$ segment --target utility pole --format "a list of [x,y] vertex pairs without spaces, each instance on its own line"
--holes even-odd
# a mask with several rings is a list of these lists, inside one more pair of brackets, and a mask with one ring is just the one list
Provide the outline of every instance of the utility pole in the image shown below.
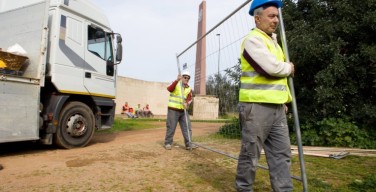
[[218,35],[218,42],[219,40],[218,46],[219,44],[218,49],[218,78],[219,78],[220,64],[220,48],[221,50],[220,43],[220,34],[216,34],[217,37]]
[[220,48],[221,50],[220,43],[220,35],[219,33],[215,35],[218,36],[218,66],[217,81],[217,96],[219,99],[219,93],[220,93],[219,89],[220,85],[219,87],[220,79]]

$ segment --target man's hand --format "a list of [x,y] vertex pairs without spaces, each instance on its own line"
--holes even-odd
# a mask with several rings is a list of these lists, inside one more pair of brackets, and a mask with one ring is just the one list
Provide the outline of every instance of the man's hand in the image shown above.
[[182,75],[179,74],[177,77],[176,81],[180,81],[182,79]]
[[284,105],[285,112],[287,115],[288,111],[288,107],[285,103]]
[[184,105],[184,109],[187,109],[188,107],[187,103],[182,104]]
[[295,69],[295,67],[293,63],[291,62],[289,63],[291,67],[291,71],[290,76],[293,77],[294,77]]

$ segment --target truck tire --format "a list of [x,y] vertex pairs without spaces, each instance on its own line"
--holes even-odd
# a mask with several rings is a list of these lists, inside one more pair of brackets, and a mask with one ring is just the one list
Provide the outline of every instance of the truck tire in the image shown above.
[[83,147],[87,145],[93,137],[95,130],[95,118],[93,113],[91,109],[86,105],[80,102],[70,102],[63,108],[60,114],[59,123],[57,131],[55,134],[55,138],[54,140],[56,145],[62,148],[68,149],[72,148]]

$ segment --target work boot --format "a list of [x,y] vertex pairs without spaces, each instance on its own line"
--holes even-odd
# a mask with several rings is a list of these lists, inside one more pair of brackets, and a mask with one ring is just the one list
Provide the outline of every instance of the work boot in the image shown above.
[[165,147],[166,150],[171,150],[172,148],[173,147],[169,144],[166,144]]
[[190,145],[192,146],[186,146],[186,150],[192,150],[198,148],[198,146],[194,145]]

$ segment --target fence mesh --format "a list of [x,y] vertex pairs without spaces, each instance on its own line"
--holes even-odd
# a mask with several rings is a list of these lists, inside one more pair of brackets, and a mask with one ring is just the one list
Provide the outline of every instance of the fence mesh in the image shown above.
[[[239,56],[240,58],[240,48],[243,38],[249,33],[251,29],[255,27],[253,19],[248,13],[251,0],[246,1],[221,21],[214,27],[209,30],[206,34],[186,49],[181,53],[177,55],[178,63],[181,69],[189,70],[190,74],[195,74],[196,70],[195,68],[197,62],[196,57],[197,45],[201,42],[205,42],[207,54],[198,59],[205,60],[206,66],[205,80],[206,84],[206,95],[216,96],[219,100],[219,107],[218,109],[219,119],[239,116],[238,115],[237,110],[239,87],[240,69]],[[225,135],[232,138],[240,138],[240,129],[236,128],[223,126],[219,132],[221,135]],[[193,87],[195,81],[204,81],[195,76],[190,86]],[[238,123],[234,122],[230,124],[238,125]],[[208,111],[213,109],[206,108]]]
[[[219,99],[219,110],[218,108],[219,119],[235,117],[229,122],[220,127],[217,133],[212,136],[216,139],[195,137],[193,130],[193,134],[192,142],[202,148],[225,155],[236,160],[239,152],[241,132],[239,125],[237,108],[239,88],[239,81],[241,73],[240,66],[240,46],[245,36],[249,33],[251,29],[255,27],[253,17],[250,17],[248,13],[251,2],[251,0],[247,0],[235,10],[226,17],[214,27],[209,30],[204,36],[200,38],[177,56],[178,64],[193,75],[196,71],[196,50],[199,43],[204,42],[206,46],[206,54],[200,58],[206,62],[205,74],[206,90],[206,95],[213,95]],[[267,169],[267,166],[258,165],[259,168]],[[195,77],[194,81],[201,80],[200,77]],[[300,177],[292,176],[294,179],[301,180]],[[190,86],[193,87],[195,82],[191,82]],[[211,110],[209,107],[207,110]]]

